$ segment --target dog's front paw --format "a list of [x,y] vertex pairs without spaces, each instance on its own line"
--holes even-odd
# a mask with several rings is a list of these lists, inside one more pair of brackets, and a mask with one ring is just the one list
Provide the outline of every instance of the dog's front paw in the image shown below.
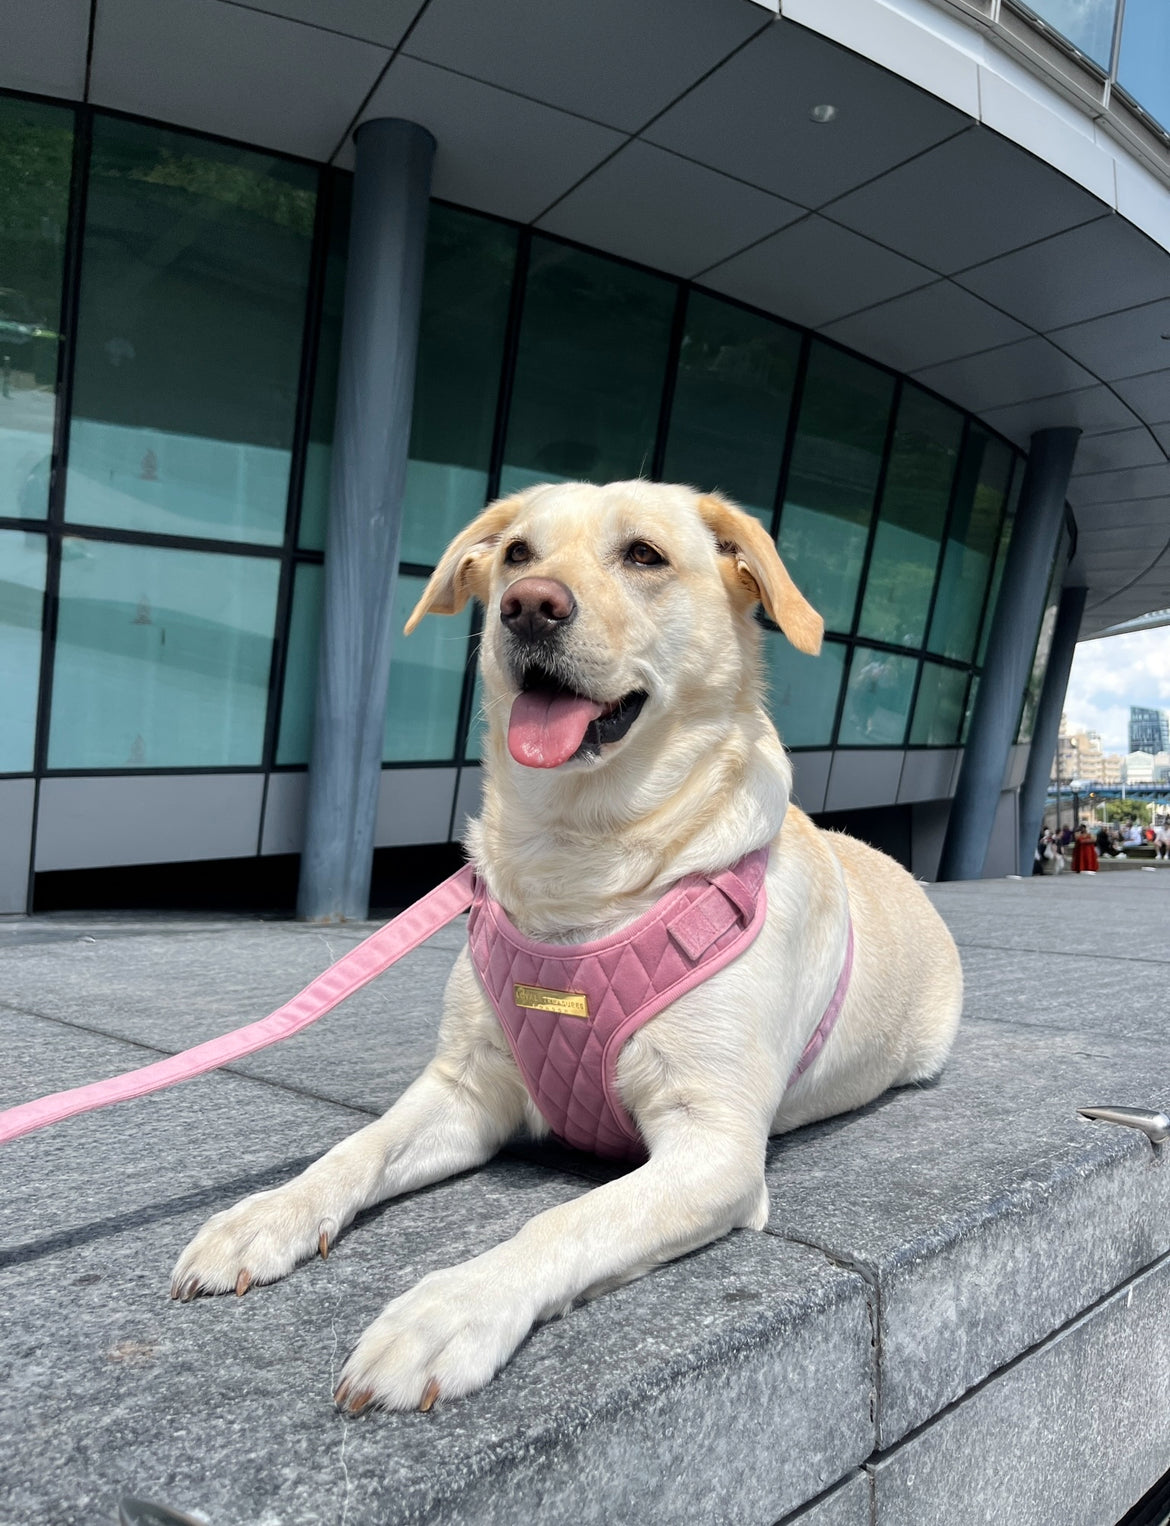
[[507,1294],[498,1279],[491,1279],[473,1262],[428,1275],[406,1294],[392,1301],[365,1331],[347,1361],[334,1396],[339,1408],[355,1414],[371,1405],[391,1410],[430,1409],[437,1400],[459,1397],[482,1388],[510,1358],[532,1326],[535,1317],[523,1298]]
[[242,1296],[252,1285],[277,1281],[314,1253],[325,1257],[338,1228],[335,1222],[322,1220],[313,1195],[292,1182],[286,1186],[247,1197],[230,1209],[213,1216],[185,1248],[172,1272],[171,1297],[185,1302],[199,1295],[233,1292]]

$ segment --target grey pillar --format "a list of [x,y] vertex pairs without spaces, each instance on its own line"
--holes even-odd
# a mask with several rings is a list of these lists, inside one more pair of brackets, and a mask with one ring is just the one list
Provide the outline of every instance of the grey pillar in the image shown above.
[[388,119],[368,121],[358,129],[334,436],[315,715],[297,916],[320,922],[367,917],[392,636],[392,612],[409,441],[423,274],[425,231],[435,140],[415,123]]
[[984,665],[938,871],[939,880],[976,879],[982,874],[1031,662],[1053,558],[1061,529],[1065,498],[1080,429],[1062,428],[1040,430],[1032,436],[1029,458]]
[[1020,840],[1019,863],[1021,873],[1029,873],[1045,809],[1052,761],[1057,745],[1060,721],[1071,667],[1087,594],[1086,587],[1069,587],[1062,591],[1045,677],[1037,707],[1027,770],[1020,794],[1019,809]]

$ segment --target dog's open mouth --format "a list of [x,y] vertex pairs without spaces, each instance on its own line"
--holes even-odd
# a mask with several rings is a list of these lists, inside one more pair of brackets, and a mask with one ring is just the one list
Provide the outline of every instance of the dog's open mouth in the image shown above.
[[599,752],[602,746],[622,739],[634,723],[648,695],[634,690],[619,699],[606,702],[594,700],[561,684],[555,677],[539,667],[530,667],[524,674],[521,689],[512,706],[508,729],[508,746],[512,757],[526,767],[555,768],[576,756]]

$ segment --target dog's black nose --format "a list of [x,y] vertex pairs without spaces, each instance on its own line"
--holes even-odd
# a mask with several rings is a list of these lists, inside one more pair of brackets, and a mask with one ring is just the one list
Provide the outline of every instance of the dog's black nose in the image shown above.
[[529,577],[518,580],[507,588],[501,598],[500,617],[503,624],[523,642],[538,642],[571,623],[577,612],[576,602],[570,590],[560,581],[546,578]]

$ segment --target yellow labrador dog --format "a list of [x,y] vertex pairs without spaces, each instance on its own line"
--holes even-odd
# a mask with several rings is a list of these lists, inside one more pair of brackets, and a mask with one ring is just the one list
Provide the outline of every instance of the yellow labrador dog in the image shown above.
[[[763,1228],[769,1209],[763,1169],[768,1136],[863,1105],[889,1087],[933,1077],[944,1063],[958,1023],[963,985],[957,952],[946,928],[912,878],[890,859],[855,840],[818,830],[790,800],[791,767],[763,706],[757,604],[804,653],[819,650],[823,622],[797,590],[760,524],[724,500],[682,487],[636,482],[538,486],[490,506],[450,545],[406,627],[480,599],[487,612],[481,655],[487,729],[482,815],[469,828],[468,849],[482,881],[523,935],[557,945],[603,939],[639,918],[686,875],[715,873],[768,846],[765,921],[750,947],[631,1035],[617,1058],[616,1088],[649,1153],[641,1167],[533,1219],[512,1239],[461,1265],[427,1276],[370,1324],[347,1362],[335,1398],[344,1409],[427,1407],[486,1385],[538,1323],[739,1227]],[[281,1188],[256,1194],[211,1219],[180,1256],[172,1278],[176,1298],[276,1281],[330,1242],[364,1208],[487,1161],[515,1132],[548,1133],[465,948],[448,979],[436,1058],[390,1110]],[[789,1079],[840,982],[852,925],[853,969],[838,1021],[820,1055],[791,1087]]]

